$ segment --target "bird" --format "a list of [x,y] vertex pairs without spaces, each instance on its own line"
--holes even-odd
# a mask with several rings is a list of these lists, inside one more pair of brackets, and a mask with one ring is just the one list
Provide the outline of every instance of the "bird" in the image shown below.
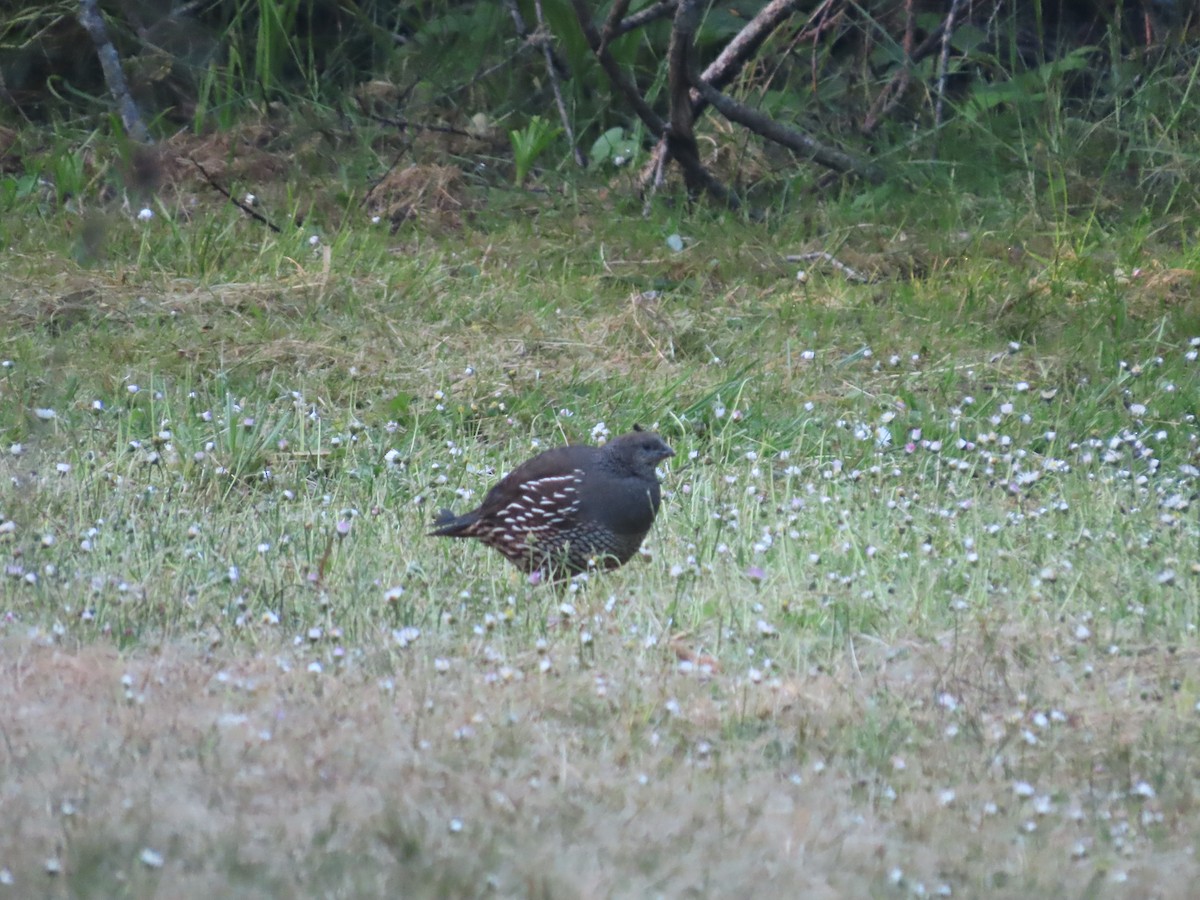
[[600,446],[568,445],[546,450],[518,466],[491,488],[478,508],[457,517],[450,509],[440,510],[430,536],[474,538],[499,551],[524,572],[558,581],[595,567],[612,569],[624,564],[638,551],[657,514],[662,499],[656,464],[676,454],[657,433],[636,427]]

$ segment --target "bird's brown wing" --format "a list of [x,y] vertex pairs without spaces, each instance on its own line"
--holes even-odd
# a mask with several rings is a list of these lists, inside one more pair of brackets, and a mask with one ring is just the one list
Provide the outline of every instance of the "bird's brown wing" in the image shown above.
[[584,446],[564,446],[548,450],[526,461],[511,471],[499,482],[489,490],[478,510],[479,518],[487,518],[501,511],[522,493],[520,485],[556,475],[568,475],[578,468],[587,468],[596,454],[596,448]]

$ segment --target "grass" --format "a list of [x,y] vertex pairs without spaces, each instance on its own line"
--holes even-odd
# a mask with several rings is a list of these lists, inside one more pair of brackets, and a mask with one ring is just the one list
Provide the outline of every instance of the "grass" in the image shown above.
[[[725,895],[748,886],[807,896],[1186,896],[1194,876],[1200,527],[1196,517],[1200,327],[1193,243],[1135,213],[1111,222],[1047,196],[932,189],[914,201],[886,193],[849,196],[757,223],[660,201],[646,220],[618,193],[566,189],[560,197],[438,177],[439,190],[359,209],[351,183],[280,178],[268,150],[241,149],[222,176],[284,230],[275,235],[176,170],[149,217],[76,208],[51,193],[7,212],[0,342],[0,644],[0,752],[6,828],[0,838],[0,875],[14,896],[578,896]],[[659,429],[679,454],[664,469],[666,502],[641,560],[561,590],[531,586],[494,552],[424,536],[434,508],[475,503],[500,474],[543,446],[623,431],[636,422]],[[801,282],[784,255],[823,249],[877,279],[862,286],[815,262]]]

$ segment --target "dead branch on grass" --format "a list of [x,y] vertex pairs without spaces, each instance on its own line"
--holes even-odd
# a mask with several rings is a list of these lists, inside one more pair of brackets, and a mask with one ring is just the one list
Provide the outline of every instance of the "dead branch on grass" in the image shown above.
[[794,263],[799,262],[810,262],[816,260],[821,260],[827,262],[844,275],[850,281],[861,283],[869,283],[872,279],[839,260],[827,251],[814,251],[801,254],[785,256],[786,261]]
[[189,160],[199,171],[209,185],[247,215],[264,225],[276,233],[282,233],[282,229],[247,204],[235,197],[212,176],[199,161],[189,155]]
[[799,131],[785,127],[767,116],[723,94],[705,82],[699,75],[695,75],[693,83],[703,98],[729,120],[741,124],[753,132],[803,155],[824,166],[842,174],[855,174],[874,184],[883,183],[884,175],[880,168],[838,149],[830,147]]

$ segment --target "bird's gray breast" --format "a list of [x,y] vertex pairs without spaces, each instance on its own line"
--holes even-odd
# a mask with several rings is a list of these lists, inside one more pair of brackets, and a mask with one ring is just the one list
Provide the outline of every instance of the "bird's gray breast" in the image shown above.
[[579,517],[601,521],[610,530],[618,534],[644,535],[651,527],[661,501],[660,486],[656,480],[650,481],[630,476],[620,477],[609,476],[601,478],[588,478],[581,487]]

